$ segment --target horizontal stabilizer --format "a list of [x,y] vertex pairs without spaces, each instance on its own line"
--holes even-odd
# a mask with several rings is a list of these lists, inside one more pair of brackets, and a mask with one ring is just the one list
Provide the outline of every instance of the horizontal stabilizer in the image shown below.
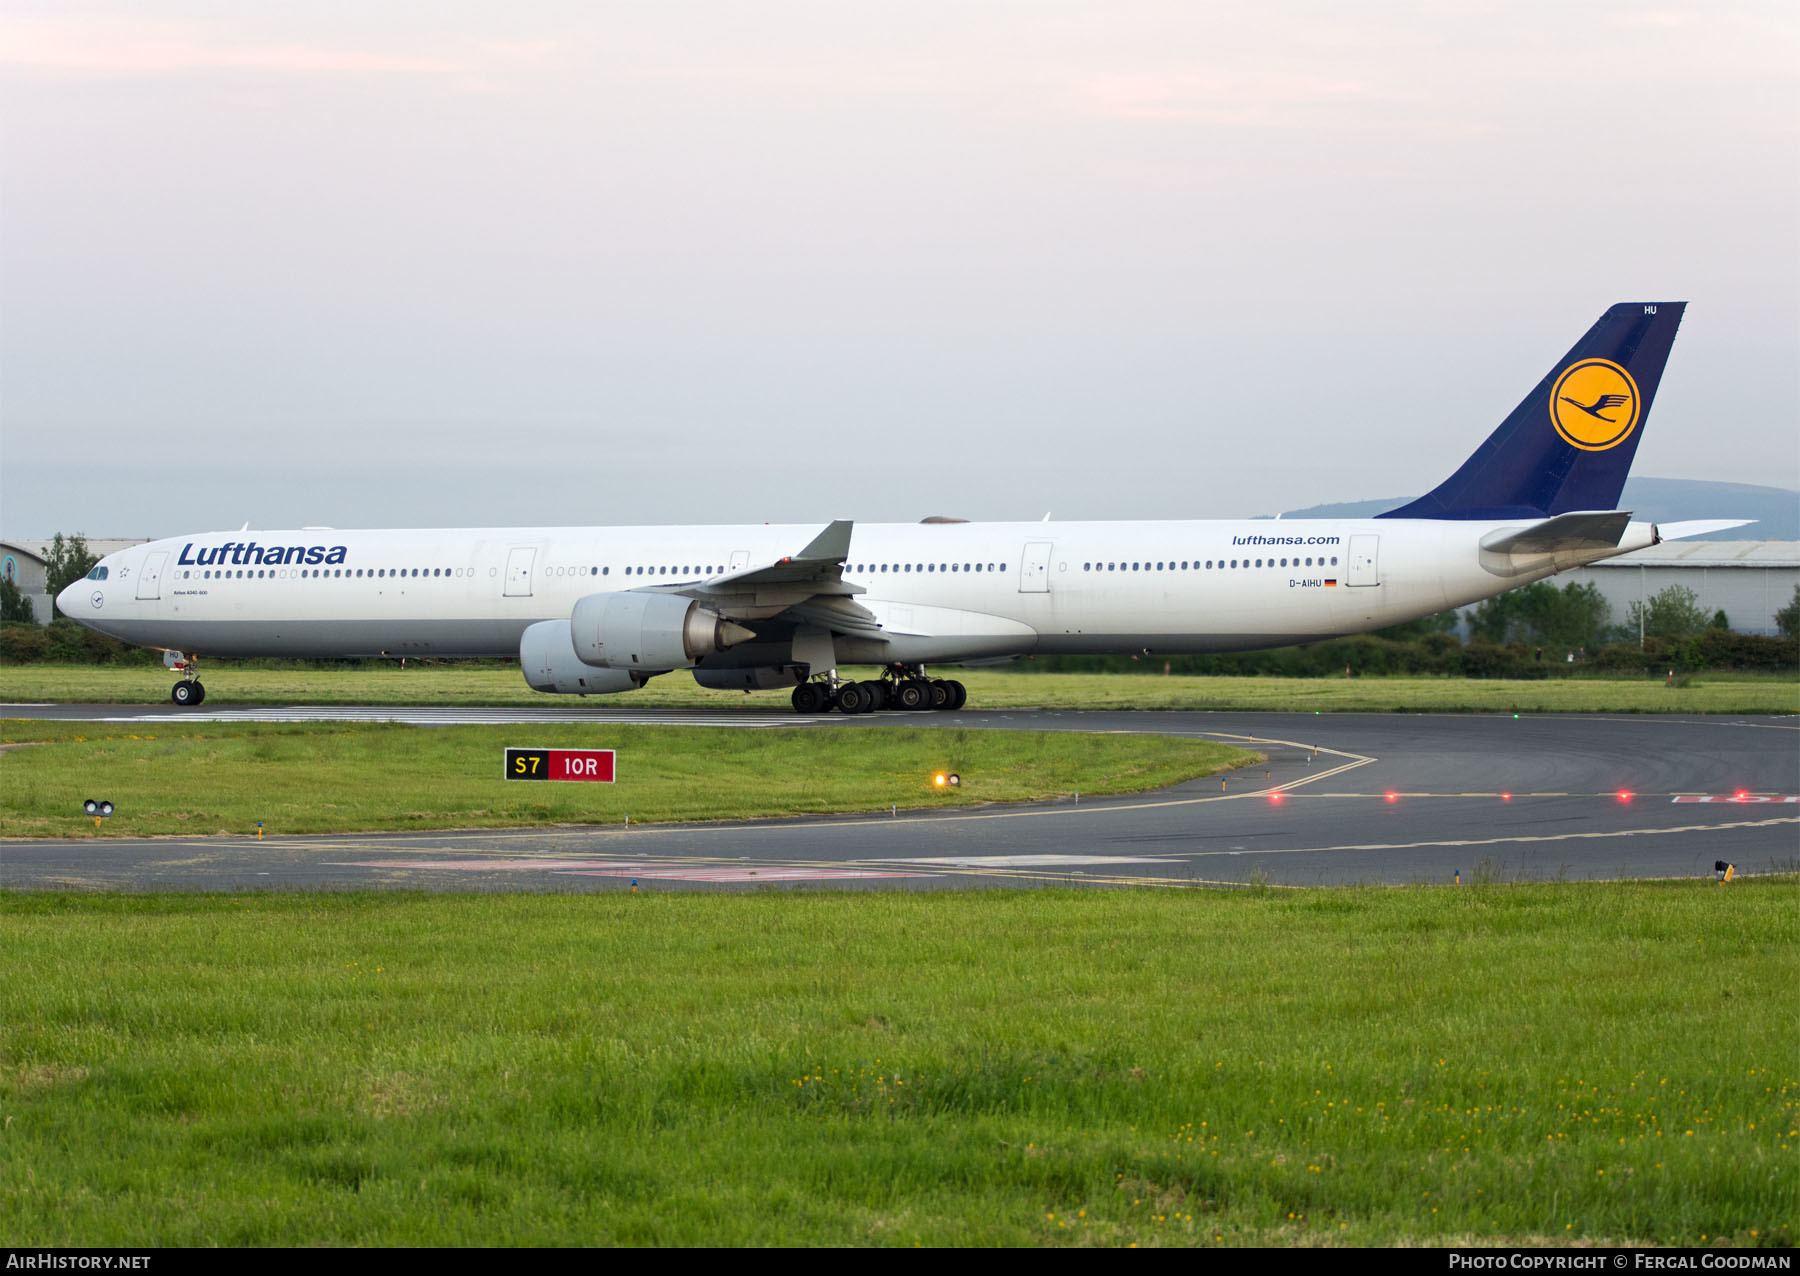
[[1656,525],[1659,541],[1666,541],[1703,536],[1711,533],[1749,525],[1758,520],[1691,520]]
[[1502,554],[1539,554],[1614,548],[1618,545],[1632,516],[1627,511],[1565,513],[1523,529],[1502,529],[1482,539],[1481,548],[1485,551]]

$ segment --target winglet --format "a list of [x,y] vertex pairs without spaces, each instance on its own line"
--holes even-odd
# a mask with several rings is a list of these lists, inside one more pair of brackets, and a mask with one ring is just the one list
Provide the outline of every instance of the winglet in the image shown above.
[[797,561],[816,561],[821,560],[841,563],[849,553],[854,520],[836,520],[831,523],[793,558]]

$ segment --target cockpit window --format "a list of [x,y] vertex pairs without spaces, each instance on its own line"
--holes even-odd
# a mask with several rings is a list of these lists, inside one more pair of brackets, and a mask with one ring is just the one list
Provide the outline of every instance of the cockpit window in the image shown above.
[[86,578],[90,580],[103,581],[108,578],[108,567],[101,565],[97,565],[88,574]]

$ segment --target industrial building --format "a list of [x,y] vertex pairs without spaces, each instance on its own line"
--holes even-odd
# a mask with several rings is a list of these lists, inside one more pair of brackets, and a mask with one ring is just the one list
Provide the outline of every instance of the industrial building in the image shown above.
[[1796,585],[1800,585],[1800,541],[1671,541],[1564,573],[1552,579],[1559,586],[1567,583],[1594,584],[1611,607],[1613,623],[1623,624],[1633,603],[1643,603],[1672,584],[1692,589],[1702,610],[1709,616],[1722,609],[1735,632],[1772,635],[1778,632],[1774,614],[1793,600]]
[[[47,591],[47,562],[52,542],[47,540],[0,540],[0,577],[12,581],[31,604],[38,624],[48,623],[53,615],[53,601]],[[150,538],[85,539],[88,552],[96,558],[136,545],[146,543]]]

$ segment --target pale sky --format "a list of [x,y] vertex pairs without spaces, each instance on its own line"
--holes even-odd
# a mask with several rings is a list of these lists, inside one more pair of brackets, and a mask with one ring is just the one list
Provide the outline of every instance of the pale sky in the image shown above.
[[162,536],[210,528],[779,521],[1239,516],[1427,489],[1453,470],[1611,302],[1690,302],[1634,473],[1800,487],[1799,7],[1785,3],[843,3],[270,3],[45,4],[0,0],[0,535]]

